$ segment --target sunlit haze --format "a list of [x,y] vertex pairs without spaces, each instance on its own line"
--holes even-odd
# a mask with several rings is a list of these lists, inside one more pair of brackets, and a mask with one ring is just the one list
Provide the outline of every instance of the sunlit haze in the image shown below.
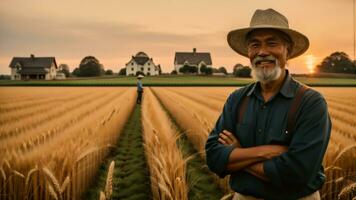
[[194,47],[199,52],[210,52],[214,67],[225,66],[230,73],[234,65],[238,63],[249,65],[248,59],[237,54],[230,49],[226,41],[226,35],[231,30],[248,26],[252,15],[256,9],[272,8],[280,12],[288,18],[290,27],[306,35],[310,41],[310,48],[301,56],[289,61],[288,65],[291,73],[312,73],[316,65],[320,63],[322,59],[336,51],[342,51],[346,53],[353,59],[353,42],[354,38],[353,27],[353,0],[294,0],[290,1],[282,0],[252,0],[248,1],[226,0],[222,1],[204,0],[144,0],[140,1],[120,0],[108,0],[104,1],[94,0],[83,1],[75,0],[64,0],[60,1],[48,0],[0,0],[0,74],[10,74],[9,63],[13,57],[29,56],[33,54],[37,56],[54,56],[58,64],[64,63],[68,64],[71,70],[78,66],[82,58],[89,55],[95,56],[106,68],[118,72],[138,51],[143,51],[153,58],[154,63],[161,65],[164,73],[173,71],[173,65],[175,52],[190,52]]

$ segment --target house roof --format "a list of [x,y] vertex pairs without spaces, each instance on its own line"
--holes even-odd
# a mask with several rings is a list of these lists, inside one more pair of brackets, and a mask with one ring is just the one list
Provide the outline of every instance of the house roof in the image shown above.
[[133,57],[133,58],[136,63],[140,65],[144,65],[149,59],[148,57]]
[[148,55],[144,52],[139,52],[134,56],[137,57],[148,57]]
[[54,63],[56,68],[57,68],[55,57],[36,57],[33,56],[29,57],[13,57],[13,58],[9,66],[11,68],[15,68],[18,62],[23,68],[25,68],[30,67],[30,68],[34,67],[49,68],[51,67],[52,63]]
[[199,52],[192,51],[194,52],[176,52],[175,55],[175,59],[174,59],[176,64],[183,64],[186,62],[188,62],[190,64],[197,65],[201,62],[203,61],[206,65],[211,65],[212,63],[211,57],[210,53],[206,52]]
[[134,56],[132,56],[132,60],[133,60],[139,65],[144,65],[146,62],[151,61],[153,62],[152,58],[149,58],[147,54],[143,52],[139,52]]

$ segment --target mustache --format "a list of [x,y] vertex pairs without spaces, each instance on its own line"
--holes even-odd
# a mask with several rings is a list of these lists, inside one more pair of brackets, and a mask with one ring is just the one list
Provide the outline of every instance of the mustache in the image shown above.
[[275,62],[276,60],[276,58],[272,55],[268,55],[270,56],[263,56],[265,57],[259,56],[257,56],[253,59],[252,64],[254,66],[255,66],[257,62],[270,61]]

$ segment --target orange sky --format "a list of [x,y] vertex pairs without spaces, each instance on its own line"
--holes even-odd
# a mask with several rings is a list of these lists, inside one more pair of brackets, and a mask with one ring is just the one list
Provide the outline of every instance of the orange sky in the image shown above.
[[307,35],[310,40],[310,48],[306,53],[299,57],[289,61],[289,68],[292,73],[308,73],[308,66],[318,64],[323,58],[336,51],[344,51],[353,59],[353,0],[251,0],[247,1],[237,0],[143,0],[139,1],[125,0],[89,0],[85,1],[73,0],[0,0],[0,74],[9,74],[10,70],[8,66],[13,56],[28,56],[32,54],[39,56],[55,56],[58,64],[63,63],[69,64],[71,70],[78,66],[82,58],[88,55],[92,55],[99,59],[106,69],[111,69],[116,72],[128,62],[132,56],[139,51],[143,51],[153,58],[154,62],[161,65],[164,72],[169,72],[173,70],[174,55],[176,51],[190,51],[195,47],[200,52],[211,52],[214,67],[224,66],[231,72],[233,67],[236,63],[249,64],[247,59],[235,53],[229,47],[226,41],[226,36],[229,31],[241,27],[247,27],[254,11],[258,8],[265,9],[271,7],[285,15],[289,20],[290,27]]

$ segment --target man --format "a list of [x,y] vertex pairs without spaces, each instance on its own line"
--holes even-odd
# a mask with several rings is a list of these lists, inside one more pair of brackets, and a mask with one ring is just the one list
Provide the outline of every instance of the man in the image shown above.
[[305,52],[309,46],[309,42],[306,36],[289,28],[287,18],[273,9],[266,10],[256,10],[251,20],[250,27],[231,31],[228,35],[228,42],[231,48],[241,55],[249,58],[252,66],[252,75],[257,82],[233,92],[228,98],[220,116],[206,143],[206,156],[209,169],[221,177],[230,175],[230,187],[236,192],[234,198],[239,200],[250,199],[271,199],[275,200],[302,199],[320,199],[319,190],[326,179],[323,172],[322,162],[330,136],[331,125],[325,100],[320,93],[297,82],[290,75],[287,69],[287,60],[298,56]]
[[142,98],[143,88],[141,79],[145,76],[142,75],[140,73],[137,77],[137,104],[141,104]]

